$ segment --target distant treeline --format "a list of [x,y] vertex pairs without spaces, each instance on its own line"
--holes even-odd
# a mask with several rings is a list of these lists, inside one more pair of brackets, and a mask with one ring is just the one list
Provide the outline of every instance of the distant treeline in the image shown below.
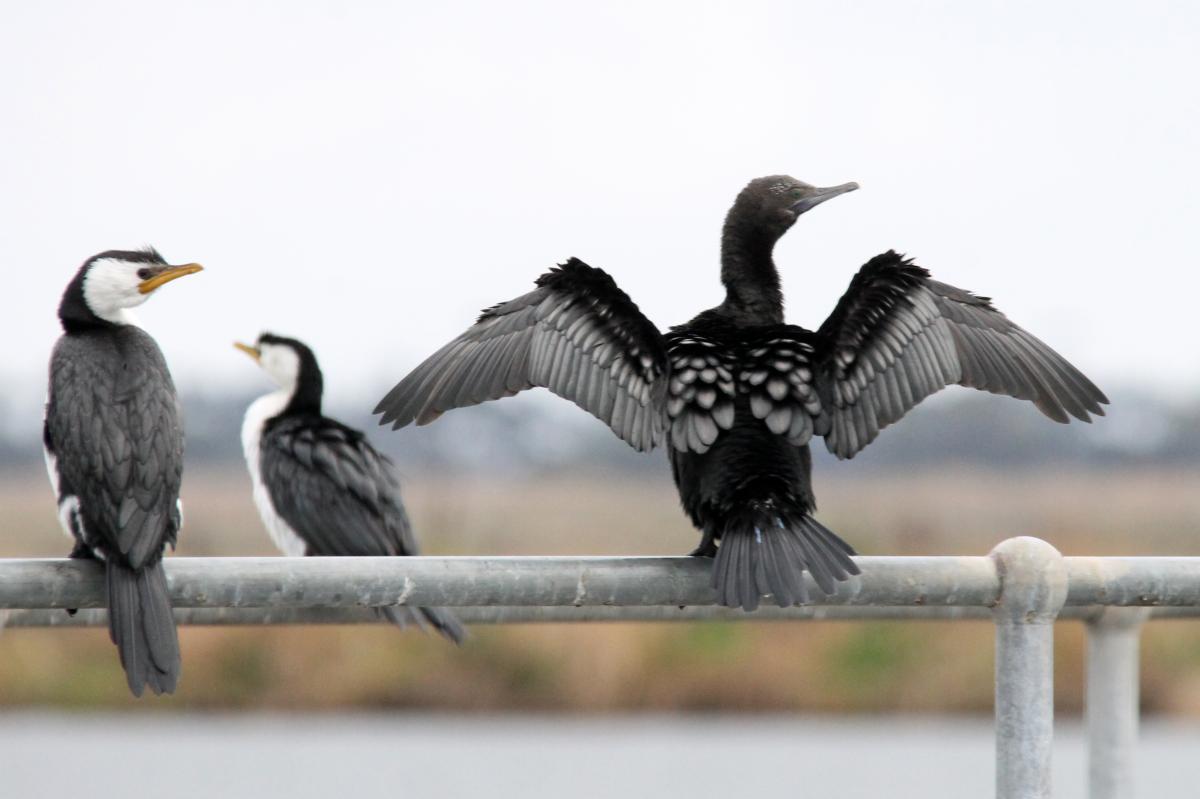
[[[1124,393],[1115,394],[1109,416],[1092,425],[1051,423],[1027,403],[956,390],[926,401],[854,459],[859,469],[930,468],[951,464],[1000,469],[1075,467],[1101,468],[1200,463],[1200,403],[1179,407],[1152,396]],[[395,432],[377,427],[365,401],[361,406],[328,408],[328,412],[347,423],[368,430],[376,444],[393,456],[404,473],[461,473],[530,474],[567,468],[624,474],[663,470],[664,454],[638,455],[616,439],[604,425],[560,400],[531,396],[454,411],[432,425]],[[196,466],[222,466],[240,460],[240,423],[252,395],[217,396],[185,391],[182,400],[186,413],[189,463]],[[27,436],[9,432],[0,437],[0,468],[8,471],[41,467],[40,437],[33,431]],[[815,458],[832,459],[816,441]]]

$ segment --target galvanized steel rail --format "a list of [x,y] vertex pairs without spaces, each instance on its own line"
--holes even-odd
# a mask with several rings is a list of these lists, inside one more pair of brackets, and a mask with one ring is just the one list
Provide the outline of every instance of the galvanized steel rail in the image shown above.
[[[1050,796],[1050,747],[1053,730],[1053,624],[1063,618],[1083,619],[1089,626],[1088,692],[1089,784],[1092,799],[1132,796],[1132,753],[1137,737],[1138,634],[1146,618],[1200,616],[1200,558],[1064,558],[1050,545],[1033,537],[1006,540],[985,557],[859,557],[863,573],[826,598],[811,583],[812,605],[783,609],[766,606],[751,614],[715,606],[708,561],[687,557],[615,558],[508,557],[415,558],[172,558],[165,562],[169,589],[180,624],[366,623],[378,618],[369,608],[399,604],[455,607],[468,624],[606,621],[870,619],[991,619],[996,627],[996,796],[1000,799],[1037,799]],[[10,627],[103,625],[104,605],[103,570],[97,563],[64,560],[0,559],[0,603]],[[72,618],[62,608],[85,608]]]

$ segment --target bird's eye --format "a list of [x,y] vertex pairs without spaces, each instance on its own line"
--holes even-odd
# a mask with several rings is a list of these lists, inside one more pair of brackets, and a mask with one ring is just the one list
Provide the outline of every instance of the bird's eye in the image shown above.
[[796,198],[800,198],[804,195],[804,191],[800,188],[793,188],[790,193],[792,197]]
[[147,268],[142,268],[137,271],[138,278],[143,280],[148,279],[151,275],[151,270]]

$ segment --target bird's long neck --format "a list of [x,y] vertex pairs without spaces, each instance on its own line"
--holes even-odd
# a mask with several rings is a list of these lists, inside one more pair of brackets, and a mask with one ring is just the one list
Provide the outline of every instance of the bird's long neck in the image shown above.
[[[248,409],[243,434],[243,440],[247,435],[246,431],[252,427],[256,430],[260,427],[268,430],[287,418],[317,416],[321,416],[321,394],[319,390],[314,394],[311,389],[306,390],[304,384],[298,382],[296,385],[282,388],[258,398]],[[255,438],[255,447],[259,439]]]
[[277,379],[281,386],[279,390],[261,399],[266,406],[275,409],[272,417],[267,420],[269,424],[286,417],[307,416],[320,416],[322,411],[323,383],[323,375],[312,353],[307,348],[295,352],[298,363],[297,371],[292,380]]
[[323,380],[319,370],[314,374],[310,373],[308,369],[302,369],[300,377],[290,392],[287,403],[283,411],[283,415],[320,415],[322,408]]
[[100,316],[88,305],[84,288],[86,275],[86,270],[81,270],[68,285],[61,299],[58,311],[60,322],[66,333],[82,333],[107,328],[115,328],[120,325],[135,323],[132,317],[125,309],[110,315]]
[[778,236],[745,219],[735,206],[727,218],[723,230],[721,252],[721,279],[727,293],[721,308],[727,315],[751,323],[783,323],[783,300],[778,272],[773,261],[772,252]]

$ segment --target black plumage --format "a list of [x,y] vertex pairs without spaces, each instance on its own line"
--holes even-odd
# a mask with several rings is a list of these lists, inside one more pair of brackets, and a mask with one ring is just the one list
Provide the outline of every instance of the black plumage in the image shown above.
[[166,281],[200,270],[197,265],[168,266],[156,251],[108,251],[86,261],[64,293],[59,312],[64,332],[52,352],[43,438],[50,476],[56,490],[60,521],[76,542],[71,557],[103,559],[106,570],[110,635],[118,649],[131,691],[139,697],[147,684],[155,694],[174,691],[180,671],[180,651],[161,561],[166,545],[175,546],[181,523],[179,500],[184,442],[175,389],[163,355],[154,340],[124,315]]
[[[393,462],[373,447],[361,432],[322,415],[323,376],[311,348],[296,340],[264,333],[253,347],[239,344],[282,386],[279,391],[260,398],[247,411],[242,437],[259,512],[273,539],[286,554],[317,556],[403,556],[419,552],[402,500]],[[410,608],[399,606],[378,609],[381,615],[403,627],[412,620],[431,625],[450,640],[461,644],[466,632],[452,614],[441,608]]]
[[1047,346],[1008,320],[986,299],[930,279],[928,272],[891,250],[863,265],[830,317],[815,332],[784,323],[782,291],[772,254],[774,245],[803,212],[858,185],[817,188],[785,175],[753,180],[739,195],[724,222],[721,276],[727,295],[723,303],[662,335],[605,273],[574,258],[538,279],[535,291],[485,311],[474,326],[426,360],[392,389],[376,408],[384,425],[425,424],[447,410],[541,386],[581,405],[639,451],[669,440],[670,463],[684,509],[704,536],[695,554],[715,556],[713,580],[719,603],[752,610],[766,593],[782,606],[806,601],[805,570],[825,593],[857,570],[851,547],[815,520],[808,442],[815,433],[838,458],[850,458],[929,394],[956,383],[1029,401],[1056,422],[1102,414],[1107,399],[1087,378]]

